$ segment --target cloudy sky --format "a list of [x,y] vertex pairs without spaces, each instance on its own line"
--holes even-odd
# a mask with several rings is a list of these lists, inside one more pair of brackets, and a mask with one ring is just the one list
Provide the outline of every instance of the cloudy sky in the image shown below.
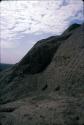
[[0,58],[1,56],[1,62],[6,63],[15,63],[19,61],[29,50],[37,41],[43,38],[46,38],[53,35],[59,35],[72,24],[75,23],[82,23],[84,22],[83,15],[83,4],[82,0],[28,0],[30,1],[23,0],[15,1],[10,0],[12,1],[4,1],[0,2],[0,45],[0,49],[1,53]]

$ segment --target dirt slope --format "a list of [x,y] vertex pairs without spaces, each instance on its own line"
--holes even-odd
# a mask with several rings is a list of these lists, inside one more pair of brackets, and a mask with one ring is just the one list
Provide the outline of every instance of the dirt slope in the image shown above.
[[84,110],[83,112],[84,106],[84,72],[84,36],[83,38],[84,32],[83,33],[84,27],[84,25],[81,25],[75,24],[71,26],[60,36],[53,36],[49,38],[38,41],[34,46],[25,56],[20,62],[13,67],[4,71],[0,73],[0,105],[1,103],[0,110],[0,124],[3,125],[84,125]]

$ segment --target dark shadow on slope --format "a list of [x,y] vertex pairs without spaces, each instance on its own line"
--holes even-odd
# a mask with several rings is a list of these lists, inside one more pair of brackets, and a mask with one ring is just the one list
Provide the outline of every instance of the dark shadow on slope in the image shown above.
[[69,35],[58,36],[56,37],[54,36],[47,39],[43,39],[43,40],[37,42],[34,46],[28,53],[21,61],[18,65],[17,69],[16,67],[16,73],[17,71],[20,75],[20,73],[23,74],[21,73],[26,74],[34,74],[39,73],[45,70],[52,60],[53,57],[56,52],[61,44],[62,44],[64,40],[68,39],[71,35],[72,34],[67,34]]
[[10,113],[8,112],[12,112],[17,108],[12,107],[8,107],[6,108],[2,108],[1,107],[0,112],[5,112]]
[[42,91],[45,91],[48,87],[47,83],[42,89]]
[[75,24],[71,25],[68,29],[70,31],[71,31],[81,26],[79,25],[81,24]]

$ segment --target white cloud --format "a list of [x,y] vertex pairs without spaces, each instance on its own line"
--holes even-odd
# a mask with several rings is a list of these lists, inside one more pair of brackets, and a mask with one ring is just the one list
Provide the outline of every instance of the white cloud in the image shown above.
[[[53,29],[53,27],[51,31],[51,28],[49,28],[57,25],[65,25],[66,22],[64,22],[66,18],[72,15],[74,16],[74,15],[82,6],[82,2],[77,2],[74,0],[70,0],[71,2],[65,7],[66,6],[61,6],[61,7],[59,10],[58,8],[62,2],[62,0],[58,0],[60,1],[29,1],[30,2],[24,1],[13,1],[7,2],[5,1],[1,3],[1,18],[5,18],[4,20],[5,26],[2,21],[1,25],[6,29],[9,29],[9,32],[17,32],[25,29],[29,32],[34,32],[40,29],[40,26],[43,31],[47,32],[47,28],[50,29],[50,32],[59,33],[59,28],[57,29]],[[44,17],[40,15],[44,14]],[[64,0],[63,0],[63,4],[64,2]],[[28,29],[32,28],[31,29],[31,30]],[[66,0],[65,2],[67,2]],[[10,30],[11,29],[13,30]]]
[[12,48],[10,47],[14,48],[15,47],[14,43],[10,42],[12,41],[8,42],[7,43],[6,39],[2,39],[4,40],[1,40],[0,48]]
[[[83,2],[80,0],[52,0],[46,1],[42,0],[40,1],[37,0],[33,1],[3,1],[0,3],[1,11],[0,17],[1,31],[1,47],[4,48],[13,48],[18,46],[17,40],[15,39],[20,39],[24,36],[21,34],[36,34],[40,35],[43,33],[49,33],[58,35],[62,33],[74,20],[78,20],[79,22],[84,21],[83,16]],[[20,34],[22,35],[17,35]]]

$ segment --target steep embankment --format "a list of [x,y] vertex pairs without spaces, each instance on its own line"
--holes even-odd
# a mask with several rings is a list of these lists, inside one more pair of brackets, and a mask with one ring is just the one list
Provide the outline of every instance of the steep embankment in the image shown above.
[[[83,100],[84,94],[84,48],[83,31],[84,26],[82,25],[75,24],[71,26],[60,36],[53,36],[49,38],[38,41],[34,46],[25,56],[20,62],[10,69],[3,71],[0,75],[0,103],[2,104],[0,109],[1,113],[0,117],[1,119],[1,124],[4,125],[8,124],[21,125],[76,125],[83,125],[84,123],[84,114],[83,110],[84,108],[83,103],[84,105],[84,98]],[[11,103],[5,104],[2,103],[6,103],[9,102]],[[11,102],[11,101],[15,101],[16,102]]]

